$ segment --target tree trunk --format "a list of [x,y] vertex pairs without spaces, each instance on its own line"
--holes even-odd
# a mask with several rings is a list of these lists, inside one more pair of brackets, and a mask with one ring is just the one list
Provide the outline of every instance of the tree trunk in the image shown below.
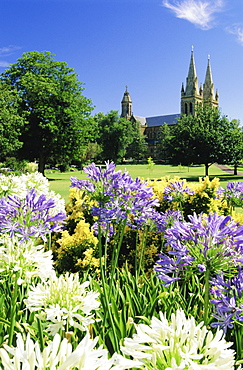
[[40,153],[39,156],[38,171],[38,172],[42,173],[43,177],[44,176],[45,164],[45,158],[43,153]]
[[208,176],[209,172],[209,165],[207,162],[205,165],[205,176]]
[[234,175],[237,175],[237,164],[234,164]]

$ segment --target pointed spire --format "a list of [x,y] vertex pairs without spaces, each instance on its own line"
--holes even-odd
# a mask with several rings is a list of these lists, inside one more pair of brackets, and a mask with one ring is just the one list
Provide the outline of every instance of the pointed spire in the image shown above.
[[192,46],[191,56],[188,74],[188,76],[186,80],[186,94],[189,95],[193,95],[198,94],[198,79],[197,77],[195,64],[194,57],[194,47]]
[[184,83],[182,83],[181,92],[181,94],[184,94],[185,92],[184,87]]
[[213,82],[211,69],[210,60],[210,55],[208,55],[208,61],[206,73],[205,80],[205,84],[212,84]]
[[205,80],[203,87],[203,98],[205,101],[209,101],[214,100],[214,87],[212,75],[210,61],[210,55],[208,55],[208,61],[206,73]]

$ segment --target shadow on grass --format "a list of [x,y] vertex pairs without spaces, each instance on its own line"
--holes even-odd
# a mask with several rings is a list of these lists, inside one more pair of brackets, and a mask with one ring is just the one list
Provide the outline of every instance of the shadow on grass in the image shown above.
[[[227,174],[223,174],[221,175],[209,175],[209,179],[212,180],[213,178],[217,178],[221,181],[227,182],[228,181],[243,181],[243,176],[233,175]],[[197,182],[199,177],[205,178],[204,177],[206,176],[186,176],[182,177],[184,178],[189,182]]]

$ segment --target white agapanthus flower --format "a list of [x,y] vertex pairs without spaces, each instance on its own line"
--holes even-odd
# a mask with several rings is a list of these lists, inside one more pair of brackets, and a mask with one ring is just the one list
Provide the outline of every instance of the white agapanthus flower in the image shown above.
[[12,175],[8,176],[4,175],[0,175],[0,198],[9,196],[16,196],[20,199],[25,199],[26,195],[30,190],[34,188],[38,197],[42,194],[46,195],[48,198],[52,198],[55,202],[55,207],[51,210],[50,214],[56,214],[59,212],[65,212],[65,200],[59,195],[49,189],[49,184],[48,179],[38,172],[34,172],[36,173],[23,174],[19,176]]
[[7,345],[0,349],[1,367],[4,370],[28,369],[29,370],[68,370],[72,369],[79,370],[122,370],[129,369],[134,366],[134,361],[129,360],[124,358],[120,355],[115,354],[112,358],[108,359],[108,351],[100,347],[95,349],[98,340],[98,336],[94,340],[90,338],[88,333],[78,345],[74,351],[72,346],[66,338],[61,340],[60,334],[56,334],[51,342],[44,349],[42,353],[38,342],[33,342],[28,333],[27,337],[25,342],[20,333],[18,333],[16,347],[14,348]]
[[68,331],[71,328],[77,328],[81,330],[87,330],[87,326],[93,322],[94,322],[94,314],[92,311],[99,309],[100,302],[98,301],[99,293],[87,289],[89,285],[89,282],[80,283],[78,274],[67,273],[58,277],[55,275],[51,276],[49,280],[38,284],[29,288],[28,296],[25,300],[26,307],[32,312],[34,311],[38,311],[39,317],[47,322],[47,331],[54,335],[60,330]]
[[127,355],[140,362],[142,368],[148,370],[156,369],[165,370],[224,370],[234,370],[234,358],[235,352],[229,348],[233,344],[225,342],[223,331],[219,330],[214,336],[201,322],[198,326],[193,317],[187,318],[182,310],[178,310],[176,314],[172,314],[170,323],[164,314],[160,312],[160,319],[153,317],[151,321],[151,325],[140,324],[136,325],[136,329],[137,333],[133,335],[133,338],[125,338],[124,345],[121,349],[123,354]]
[[18,273],[19,283],[20,284],[24,283],[29,284],[33,278],[38,277],[43,281],[49,278],[54,274],[53,260],[52,251],[46,251],[43,245],[35,245],[35,242],[32,240],[25,241],[20,244],[17,238],[11,238],[7,235],[0,235],[0,273],[10,275],[8,274]]

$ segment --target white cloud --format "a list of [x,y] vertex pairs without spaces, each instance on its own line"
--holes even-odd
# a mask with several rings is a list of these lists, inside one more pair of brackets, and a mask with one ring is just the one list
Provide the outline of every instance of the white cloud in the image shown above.
[[5,61],[1,61],[0,59],[0,67],[4,67],[5,68],[9,66],[9,63]]
[[215,18],[214,14],[223,10],[224,4],[223,0],[186,0],[176,1],[172,2],[168,0],[164,0],[163,3],[164,6],[170,9],[175,13],[176,17],[181,18],[187,20],[203,30],[207,30],[213,27]]
[[21,49],[21,47],[13,45],[8,45],[10,46],[0,47],[0,55],[8,56],[11,55],[17,50]]
[[236,36],[238,43],[242,45],[243,47],[243,26],[241,25],[234,25],[231,27],[226,28],[227,32],[228,32],[232,34],[236,35]]
[[[8,46],[0,47],[0,56],[1,58],[5,58],[13,54],[18,50],[22,48],[19,46],[14,45],[10,45]],[[10,64],[10,63],[4,60],[0,60],[0,67],[4,67],[5,68],[9,66]]]

